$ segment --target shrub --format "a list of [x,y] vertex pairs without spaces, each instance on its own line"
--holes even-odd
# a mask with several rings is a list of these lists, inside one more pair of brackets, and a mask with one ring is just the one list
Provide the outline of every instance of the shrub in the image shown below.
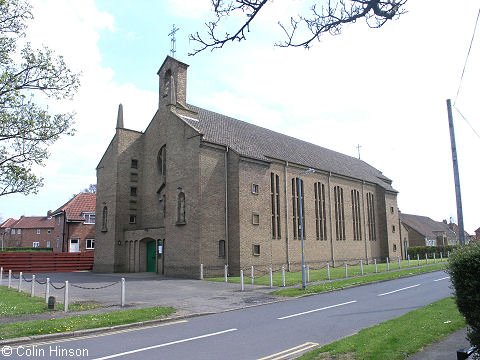
[[409,247],[407,252],[411,259],[417,258],[417,253],[421,259],[425,259],[425,254],[428,254],[428,258],[432,258],[434,253],[438,259],[442,253],[445,258],[448,253],[453,251],[457,246],[447,245],[445,246],[423,246]]
[[466,321],[469,326],[468,335],[471,344],[480,348],[480,255],[480,242],[476,242],[456,249],[450,256],[447,270],[450,276],[455,292],[455,296],[458,309],[465,317]]
[[31,247],[7,247],[2,250],[5,252],[52,252],[53,250],[53,248],[49,248]]

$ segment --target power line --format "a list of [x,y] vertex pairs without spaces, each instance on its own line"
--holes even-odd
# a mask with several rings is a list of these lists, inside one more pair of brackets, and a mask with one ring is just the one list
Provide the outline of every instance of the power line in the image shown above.
[[457,112],[469,126],[471,129],[480,140],[480,136],[479,134],[470,123],[465,116],[461,113],[459,109],[454,104],[454,107]]
[[461,76],[456,95],[453,103],[455,107],[455,105],[456,101],[459,95],[462,83],[462,82],[466,68],[466,67],[471,50],[472,46],[475,36],[477,26],[480,15],[480,9],[479,9],[476,20],[474,29],[469,47],[466,57]]

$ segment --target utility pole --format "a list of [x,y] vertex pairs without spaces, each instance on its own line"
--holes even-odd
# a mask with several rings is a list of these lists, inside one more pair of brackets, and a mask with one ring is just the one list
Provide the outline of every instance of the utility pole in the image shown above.
[[446,99],[449,125],[451,146],[452,157],[454,177],[457,210],[458,232],[460,246],[465,244],[465,236],[463,220],[463,214],[461,196],[460,183],[458,167],[458,160],[456,148],[455,137],[452,112],[451,99]]

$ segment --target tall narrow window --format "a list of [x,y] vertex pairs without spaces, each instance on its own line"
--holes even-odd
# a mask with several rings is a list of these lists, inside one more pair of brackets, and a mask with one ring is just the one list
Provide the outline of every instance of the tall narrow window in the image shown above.
[[160,150],[158,154],[157,161],[158,165],[158,169],[161,176],[165,177],[166,175],[166,145],[163,145]]
[[186,223],[185,212],[185,194],[180,188],[180,192],[178,193],[177,202],[177,224],[184,224]]
[[272,236],[273,239],[281,239],[280,212],[280,191],[279,176],[272,172],[271,175],[271,214],[272,222],[271,220]]
[[336,240],[345,240],[345,224],[344,207],[343,188],[339,186],[335,186],[334,189],[335,211]]
[[357,190],[351,190],[352,208],[353,231],[354,236],[354,240],[362,240],[361,229],[360,205],[360,198],[359,191]]
[[373,193],[367,193],[367,219],[369,234],[369,240],[371,241],[375,241],[376,239],[376,233],[375,214],[374,197]]
[[316,236],[317,240],[327,240],[326,217],[326,213],[325,190],[325,185],[319,182],[314,184],[315,203],[316,225]]
[[[304,200],[304,189],[303,180],[299,178],[292,178],[292,206],[293,210],[292,214],[293,220],[293,231],[294,239],[298,239],[302,237],[305,238],[305,223]],[[300,217],[302,218],[302,222],[300,222]]]
[[220,240],[218,244],[218,256],[221,258],[225,258],[226,249],[225,248],[225,240]]
[[107,223],[108,211],[107,206],[104,206],[102,212],[102,227],[101,231],[106,232],[107,230]]

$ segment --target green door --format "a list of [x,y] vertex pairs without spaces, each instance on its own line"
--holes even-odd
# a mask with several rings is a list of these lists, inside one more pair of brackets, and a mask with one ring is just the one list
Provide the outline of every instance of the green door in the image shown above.
[[156,260],[156,250],[155,241],[151,241],[147,243],[147,272],[155,272],[156,270],[156,264],[155,266]]

